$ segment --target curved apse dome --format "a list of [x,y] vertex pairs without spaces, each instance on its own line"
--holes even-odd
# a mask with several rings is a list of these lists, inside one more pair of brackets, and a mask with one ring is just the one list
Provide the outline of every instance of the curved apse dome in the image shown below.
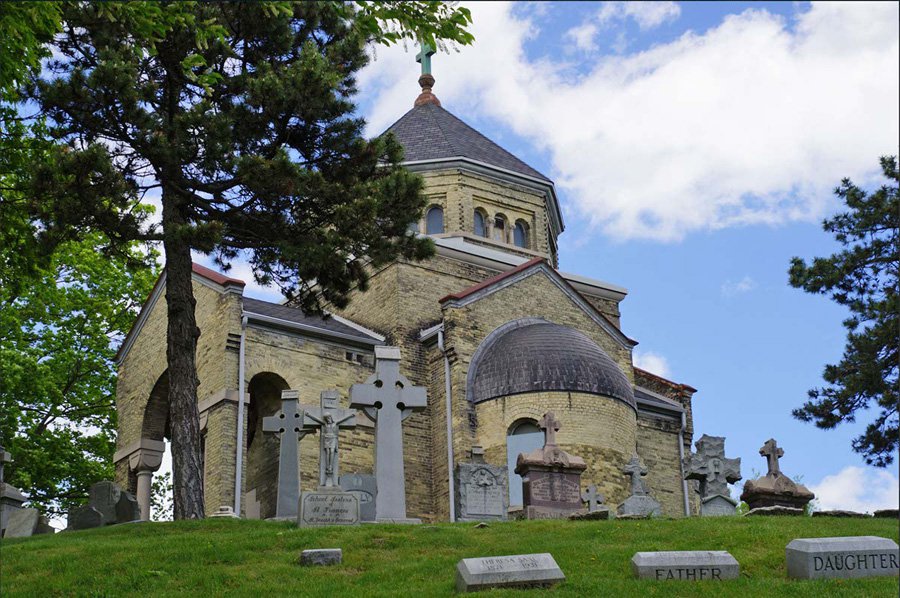
[[512,327],[492,339],[488,338],[482,352],[474,358],[470,399],[475,403],[522,393],[548,391],[572,391],[609,397],[622,401],[636,409],[632,385],[620,367],[592,340],[577,330],[545,321],[534,322]]

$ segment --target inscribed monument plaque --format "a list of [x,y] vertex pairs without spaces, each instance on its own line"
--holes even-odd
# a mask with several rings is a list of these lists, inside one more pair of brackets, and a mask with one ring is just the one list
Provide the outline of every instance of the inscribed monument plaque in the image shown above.
[[462,559],[457,566],[456,588],[458,592],[474,592],[494,587],[507,588],[547,587],[564,580],[565,576],[550,553],[532,554]]
[[498,466],[485,464],[483,447],[476,446],[470,451],[471,463],[460,463],[457,468],[457,486],[456,517],[458,521],[506,520],[508,508],[507,470],[506,466]]
[[887,538],[870,536],[795,539],[786,546],[786,556],[788,576],[792,578],[807,579],[852,578],[885,576],[898,576],[900,569],[897,543]]

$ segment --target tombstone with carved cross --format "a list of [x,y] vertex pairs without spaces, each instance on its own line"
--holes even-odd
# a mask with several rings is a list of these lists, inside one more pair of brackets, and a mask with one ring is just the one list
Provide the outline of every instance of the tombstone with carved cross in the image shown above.
[[686,479],[699,481],[700,505],[700,516],[709,516],[733,515],[738,502],[731,498],[727,484],[741,480],[740,465],[740,458],[732,459],[726,458],[724,448],[725,438],[703,435],[695,444],[697,452],[685,459],[684,473]]
[[[793,481],[781,471],[779,460],[784,454],[784,450],[778,446],[774,439],[768,439],[759,450],[760,456],[766,459],[768,472],[765,476],[746,482],[740,499],[746,502],[751,510],[762,509],[773,507],[783,507],[778,513],[802,515],[807,504],[816,497],[803,485]],[[766,514],[765,510],[753,514]]]
[[304,429],[304,412],[299,405],[299,390],[284,390],[281,395],[282,409],[274,415],[263,419],[263,432],[280,434],[280,444],[276,512],[275,519],[292,519],[297,518],[300,495],[299,466],[299,441],[312,430]]
[[457,521],[471,521],[504,520],[508,518],[509,495],[508,490],[508,472],[506,466],[487,464],[484,457],[485,451],[481,446],[473,446],[470,452],[470,463],[457,463],[455,492],[456,490],[455,513]]
[[518,455],[515,472],[522,477],[525,518],[532,519],[565,518],[582,509],[580,477],[586,468],[584,460],[563,450],[557,443],[557,433],[563,427],[553,412],[547,412],[538,423],[544,434],[544,446],[529,453]]
[[396,347],[375,347],[376,371],[365,383],[352,385],[350,393],[350,408],[362,409],[366,415],[375,422],[375,469],[377,498],[376,507],[376,522],[419,523],[418,519],[408,519],[406,512],[405,479],[402,422],[415,412],[424,410],[427,405],[425,388],[416,387],[400,373],[400,349]]
[[661,504],[651,496],[649,488],[642,478],[647,475],[648,469],[642,464],[638,455],[634,454],[631,460],[620,470],[630,478],[631,495],[617,508],[618,517],[628,516],[635,517],[655,517],[661,514]]

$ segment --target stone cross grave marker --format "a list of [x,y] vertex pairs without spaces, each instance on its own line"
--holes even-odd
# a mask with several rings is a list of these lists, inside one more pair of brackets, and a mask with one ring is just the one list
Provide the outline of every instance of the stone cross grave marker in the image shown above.
[[789,578],[808,579],[859,578],[864,577],[891,576],[896,578],[900,570],[900,551],[897,544],[891,539],[874,536],[858,536],[854,537],[812,538],[795,539],[786,546],[786,564]]
[[604,502],[605,498],[603,494],[597,492],[597,488],[596,485],[592,484],[582,494],[581,499],[588,504],[588,511],[593,512],[598,510],[600,505]]
[[704,434],[695,444],[697,452],[686,459],[685,478],[699,480],[701,501],[700,514],[704,516],[723,515],[734,515],[737,504],[731,497],[727,484],[741,480],[740,465],[740,458],[732,459],[726,458],[724,448],[725,438],[709,436]]
[[423,410],[427,407],[426,390],[421,387],[416,387],[399,372],[400,350],[396,347],[375,347],[376,373],[363,384],[354,384],[351,388],[351,408],[362,408],[368,417],[375,422],[375,469],[377,492],[376,521],[386,521],[407,522],[406,509],[402,422],[414,412]]
[[320,396],[320,409],[305,409],[304,429],[319,429],[320,439],[319,476],[319,487],[337,487],[339,483],[339,435],[340,429],[349,429],[355,427],[355,411],[339,408],[339,394],[337,390],[324,390]]
[[632,496],[643,496],[647,495],[646,487],[641,477],[647,475],[648,471],[641,463],[638,456],[635,453],[629,463],[624,466],[622,470],[625,474],[630,476],[631,490]]
[[773,439],[768,439],[758,453],[767,459],[767,463],[768,471],[767,475],[777,474],[781,473],[780,469],[779,460],[784,454],[783,449],[777,446],[777,442]]
[[565,576],[550,553],[544,553],[461,559],[457,565],[456,588],[458,592],[473,592],[495,587],[504,588],[548,587],[565,580]]
[[547,446],[556,446],[556,432],[558,432],[560,428],[560,422],[555,416],[553,412],[546,412],[539,423],[539,427],[544,433],[545,438],[544,445]]
[[665,551],[661,552],[637,552],[632,559],[632,568],[635,578],[662,581],[680,580],[687,581],[719,581],[727,579],[737,579],[740,573],[739,564],[733,556],[726,551]]
[[263,432],[280,434],[280,446],[276,514],[276,518],[297,518],[300,494],[299,471],[299,457],[298,448],[300,440],[311,431],[303,429],[303,411],[298,408],[299,390],[283,390],[281,398],[283,407],[279,413],[263,419]]
[[623,467],[622,472],[631,477],[631,495],[617,508],[618,515],[639,516],[637,517],[657,516],[661,515],[661,505],[650,494],[648,489],[641,477],[647,475],[648,471],[641,463],[638,455],[634,454],[629,463]]

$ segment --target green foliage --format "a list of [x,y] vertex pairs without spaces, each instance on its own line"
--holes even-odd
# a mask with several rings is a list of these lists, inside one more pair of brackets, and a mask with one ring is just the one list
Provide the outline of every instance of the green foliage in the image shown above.
[[853,440],[853,449],[862,455],[868,464],[884,467],[892,463],[900,441],[898,422],[900,351],[900,290],[897,285],[900,271],[900,200],[896,157],[883,157],[880,161],[883,173],[888,182],[875,192],[867,193],[845,178],[835,192],[844,202],[849,210],[824,221],[823,228],[846,248],[828,258],[815,258],[810,265],[800,258],[793,257],[789,273],[791,285],[811,293],[827,294],[836,302],[849,308],[851,315],[843,322],[847,332],[847,342],[841,362],[825,366],[823,377],[829,386],[809,390],[809,401],[792,412],[794,416],[824,429],[831,429],[843,422],[854,422],[859,411],[877,406],[878,414],[862,435]]
[[[116,347],[131,325],[138,310],[153,285],[157,272],[142,265],[144,260],[153,258],[132,247],[129,259],[105,256],[101,250],[108,242],[95,232],[81,241],[64,243],[52,254],[48,266],[39,268],[15,288],[0,285],[0,363],[0,441],[15,459],[5,472],[8,483],[25,489],[33,504],[49,514],[62,512],[86,498],[89,484],[113,477],[111,458],[114,447],[115,412],[115,370],[113,362]],[[0,251],[4,256],[15,248],[3,247]]]
[[170,472],[154,475],[151,486],[151,519],[154,521],[171,521],[173,517],[173,487]]
[[[793,580],[786,577],[785,546],[794,538],[867,535],[898,539],[897,520],[788,517],[713,517],[648,521],[524,521],[493,523],[479,530],[470,523],[423,525],[369,525],[350,527],[298,528],[294,523],[221,519],[119,526],[3,542],[3,597],[76,595],[121,596],[137,594],[159,596],[366,596],[455,596],[455,566],[461,558],[550,552],[565,574],[566,580],[549,591],[516,589],[492,590],[484,595],[493,597],[594,596],[635,597],[783,596],[793,598],[897,596],[898,577],[838,580]],[[636,551],[727,550],[740,562],[741,576],[737,580],[659,583],[633,579],[630,562]],[[343,548],[343,564],[327,567],[299,568],[297,563],[301,550],[319,547]]]

